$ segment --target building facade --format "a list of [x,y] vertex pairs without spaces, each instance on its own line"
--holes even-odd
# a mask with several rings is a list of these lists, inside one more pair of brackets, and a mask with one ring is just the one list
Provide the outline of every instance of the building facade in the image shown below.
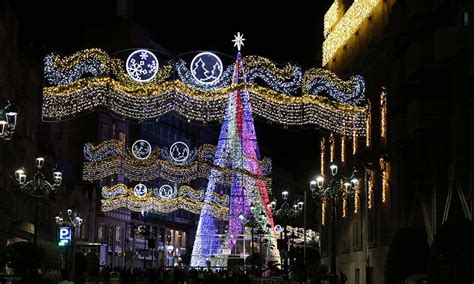
[[[337,270],[346,273],[349,283],[392,283],[393,277],[389,259],[393,256],[394,242],[407,227],[423,233],[428,244],[432,247],[446,220],[472,219],[472,186],[473,136],[471,108],[473,103],[471,90],[472,69],[472,1],[334,1],[325,18],[325,41],[323,45],[323,65],[328,69],[342,76],[362,74],[366,83],[366,94],[370,103],[367,137],[354,142],[349,136],[345,138],[350,167],[355,166],[362,172],[363,182],[359,189],[359,200],[351,201],[349,206],[351,213],[345,218],[337,217],[337,238],[329,237],[331,222],[321,228],[323,262],[330,264],[328,249],[331,241],[337,241]],[[341,137],[336,137],[335,142],[338,154],[335,161],[340,162]],[[417,273],[433,275],[433,265],[427,263],[428,269]],[[447,282],[468,278],[448,278],[456,276],[443,276]],[[431,262],[434,253],[432,248],[430,258]],[[354,210],[356,202],[360,210]],[[464,271],[458,275],[468,275]],[[453,269],[445,267],[447,272]]]

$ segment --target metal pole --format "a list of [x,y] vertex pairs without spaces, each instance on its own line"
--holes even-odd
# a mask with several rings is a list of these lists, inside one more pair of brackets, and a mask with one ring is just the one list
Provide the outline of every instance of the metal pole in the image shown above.
[[332,276],[331,281],[332,283],[336,283],[336,232],[336,198],[332,196],[332,224],[331,233],[332,237],[331,244],[331,272]]
[[284,233],[285,239],[285,243],[286,241],[285,248],[285,257],[284,270],[285,278],[288,278],[288,241],[287,234],[286,221],[285,224]]
[[71,226],[72,232],[72,274],[74,280],[75,274],[75,250],[76,242],[75,238],[76,232],[74,225],[72,228]]
[[252,224],[251,233],[251,266],[252,264],[251,272],[255,271],[254,270],[255,265],[254,258],[254,229],[253,225],[255,224]]
[[34,244],[37,244],[38,240],[38,235],[39,227],[38,229],[39,223],[39,217],[38,219],[39,211],[39,206],[38,202],[35,202],[34,209],[35,210],[34,215],[34,233],[33,240]]
[[144,244],[144,248],[143,253],[144,251],[143,258],[143,270],[147,269],[146,268],[146,258],[147,260],[146,253],[148,252],[147,249],[147,239],[145,236],[144,240],[145,240]]
[[307,229],[307,191],[305,188],[304,195],[304,233],[304,240],[303,249],[304,254],[303,261],[304,266],[306,267],[306,247],[307,237],[306,233]]

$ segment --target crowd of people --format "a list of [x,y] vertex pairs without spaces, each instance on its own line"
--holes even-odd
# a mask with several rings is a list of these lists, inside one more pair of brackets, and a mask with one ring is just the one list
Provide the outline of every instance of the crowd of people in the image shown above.
[[192,284],[219,283],[250,283],[249,274],[242,269],[229,270],[225,269],[215,270],[217,271],[192,268],[188,270],[179,267],[175,267],[171,269],[159,268],[161,269],[143,269],[139,268],[129,269],[104,267],[100,273],[100,278],[113,278],[117,277],[123,283],[135,283],[148,280],[148,283],[188,283]]

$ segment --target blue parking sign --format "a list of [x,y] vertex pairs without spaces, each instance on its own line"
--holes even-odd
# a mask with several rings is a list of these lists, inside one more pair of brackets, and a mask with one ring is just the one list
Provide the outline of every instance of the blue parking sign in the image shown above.
[[70,246],[71,244],[72,232],[71,227],[59,227],[59,246]]

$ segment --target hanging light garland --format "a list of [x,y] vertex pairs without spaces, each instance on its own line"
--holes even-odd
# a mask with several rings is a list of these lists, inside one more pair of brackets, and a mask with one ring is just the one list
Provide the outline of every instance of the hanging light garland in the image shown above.
[[[324,27],[328,26],[326,39],[323,43],[323,52],[322,65],[325,66],[336,56],[338,50],[347,44],[351,37],[359,30],[360,26],[365,20],[371,16],[375,9],[383,1],[379,0],[354,0],[351,6],[347,10],[339,20],[338,7],[330,7],[331,14],[325,19]],[[339,0],[335,0],[337,3]]]
[[335,156],[335,138],[333,133],[331,133],[329,137],[330,153],[330,161],[331,163],[334,162]]
[[347,212],[347,194],[345,194],[343,195],[342,210],[342,218],[346,218]]
[[390,172],[389,174],[390,165],[382,156],[380,159],[380,164],[382,175],[382,203],[386,203],[388,194],[389,194],[389,184]]
[[333,29],[344,13],[344,7],[343,5],[339,5],[340,1],[335,0],[327,11],[324,16],[324,37],[326,38]]
[[[49,121],[69,119],[86,112],[92,111],[98,108],[105,108],[124,119],[139,121],[151,120],[171,111],[175,111],[189,120],[208,122],[222,120],[229,94],[237,90],[248,90],[253,108],[253,113],[275,123],[287,126],[298,126],[308,124],[315,124],[334,132],[348,134],[354,130],[360,137],[365,135],[366,106],[364,104],[365,87],[361,76],[356,76],[345,82],[330,72],[322,69],[311,69],[302,76],[300,67],[288,63],[281,68],[266,58],[255,56],[248,57],[248,71],[252,80],[247,83],[228,85],[229,71],[225,71],[217,85],[210,86],[202,84],[192,83],[190,75],[184,71],[183,62],[178,60],[178,65],[171,62],[158,70],[158,74],[148,82],[138,82],[133,80],[124,72],[122,60],[109,58],[103,51],[95,49],[76,53],[69,57],[62,57],[56,54],[49,55],[45,60],[45,77],[50,85],[43,88],[43,119]],[[180,80],[173,80],[172,73],[176,68]],[[299,89],[303,90],[301,96],[290,95]],[[261,79],[267,86],[259,86],[256,79]],[[342,128],[340,122],[346,122],[347,128]]]
[[322,216],[321,217],[321,221],[322,225],[326,225],[326,217],[327,203],[327,199],[328,198],[324,197],[320,200],[322,201],[322,205],[321,208],[322,208],[321,212]]
[[[166,199],[161,197],[157,194],[158,190],[156,189],[147,192],[145,196],[141,197],[137,197],[134,193],[134,189],[128,187],[124,184],[118,184],[111,187],[102,187],[102,194],[104,198],[100,201],[102,202],[101,211],[106,212],[122,208],[126,208],[135,212],[150,212],[169,213],[181,209],[188,211],[195,214],[199,214],[204,204],[204,192],[201,190],[196,190],[188,186],[181,186],[173,197]],[[218,219],[227,220],[229,216],[229,197],[226,195],[221,195],[213,193],[211,202],[205,203],[212,207],[212,213],[214,217]]]
[[354,131],[352,134],[352,154],[355,155],[357,154],[358,148],[358,137],[356,132]]
[[369,148],[370,148],[371,144],[371,123],[372,125],[371,104],[369,100],[367,107],[368,106],[367,112],[366,125],[366,147]]
[[387,134],[387,93],[385,88],[383,86],[382,91],[380,97],[380,113],[381,111],[380,134],[381,138],[384,143],[386,142]]
[[124,143],[119,140],[107,140],[96,146],[88,143],[84,148],[84,154],[85,160],[83,168],[83,180],[90,181],[99,180],[115,174],[120,174],[131,180],[142,181],[150,181],[158,178],[162,178],[169,181],[176,181],[182,183],[188,183],[195,179],[208,177],[212,169],[216,169],[217,173],[214,178],[217,183],[227,185],[231,184],[234,173],[243,174],[246,178],[246,182],[255,179],[260,180],[270,186],[271,184],[271,159],[265,157],[261,160],[257,161],[260,165],[263,174],[257,175],[245,170],[222,167],[213,164],[212,158],[216,150],[215,146],[205,144],[198,148],[193,156],[195,160],[185,163],[176,163],[170,158],[162,152],[170,152],[159,148],[154,149],[148,158],[143,160],[135,158],[129,149],[125,149]]
[[343,135],[341,137],[341,162],[343,163],[345,162],[346,148],[346,137],[347,136]]
[[324,177],[325,161],[325,139],[326,138],[322,137],[320,143],[320,172]]
[[359,194],[360,182],[355,186],[354,195],[354,214],[358,214],[359,213],[360,203],[360,198]]
[[368,196],[367,194],[368,209],[372,209],[374,205],[373,203],[374,201],[374,188],[375,178],[375,174],[374,170],[370,170],[369,172],[368,183]]

